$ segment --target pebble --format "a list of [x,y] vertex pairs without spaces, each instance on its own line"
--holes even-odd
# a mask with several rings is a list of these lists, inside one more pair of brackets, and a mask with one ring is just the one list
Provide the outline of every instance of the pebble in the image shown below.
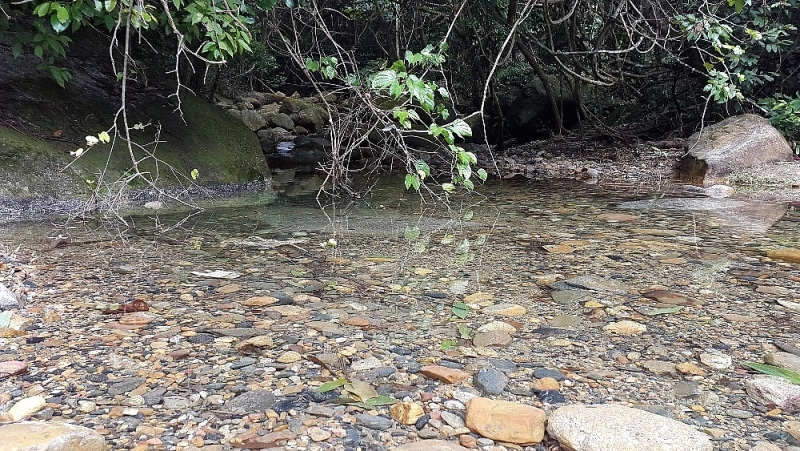
[[238,413],[249,413],[262,412],[273,408],[276,403],[276,399],[273,393],[267,390],[259,389],[246,392],[226,402],[223,407],[227,411]]
[[473,383],[475,387],[487,394],[501,394],[508,384],[509,378],[501,371],[491,367],[479,370],[473,377]]
[[43,396],[30,396],[17,401],[7,412],[0,412],[0,422],[4,417],[11,421],[20,421],[28,418],[45,407],[47,402]]
[[429,378],[438,380],[450,384],[456,384],[467,380],[471,375],[460,370],[437,365],[428,365],[420,368],[419,372]]
[[473,342],[474,346],[479,347],[494,347],[492,346],[502,347],[506,346],[513,341],[511,336],[505,330],[495,330],[491,331],[474,333]]
[[719,353],[700,353],[700,360],[702,364],[710,368],[718,370],[725,370],[730,368],[733,364],[731,356]]
[[415,424],[420,418],[424,416],[424,410],[422,406],[415,402],[400,402],[392,405],[389,410],[392,417],[394,419],[400,423],[408,425]]
[[332,436],[332,433],[328,430],[323,429],[315,426],[308,429],[307,433],[310,438],[315,442],[319,442],[327,440]]
[[378,430],[384,431],[390,429],[395,422],[391,419],[376,415],[362,414],[356,414],[355,417],[359,422],[368,428]]
[[584,451],[639,451],[643,450],[662,451],[684,450],[703,451],[712,451],[713,447],[707,435],[684,423],[640,410],[615,404],[593,405],[584,405],[576,404],[561,407],[552,412],[548,419],[547,432],[565,448]]
[[496,316],[511,317],[516,317],[525,315],[527,313],[527,309],[521,305],[515,304],[505,303],[501,303],[485,307],[481,312],[486,315]]
[[374,369],[380,367],[382,364],[378,358],[374,357],[371,357],[366,359],[358,360],[352,363],[350,367],[352,371],[364,371]]
[[464,451],[468,449],[453,442],[440,440],[423,440],[409,443],[393,448],[393,451]]
[[502,321],[493,321],[482,325],[476,331],[481,333],[495,331],[504,331],[509,335],[513,335],[517,333],[517,329],[512,325]]
[[643,333],[647,330],[647,326],[643,324],[634,321],[628,320],[625,320],[617,322],[611,323],[603,327],[604,332],[610,332],[615,333],[621,335],[638,335]]
[[466,425],[471,431],[484,437],[498,441],[521,444],[533,444],[540,443],[544,438],[546,415],[544,411],[535,407],[506,401],[495,400],[479,397],[471,399],[467,404],[466,417]]

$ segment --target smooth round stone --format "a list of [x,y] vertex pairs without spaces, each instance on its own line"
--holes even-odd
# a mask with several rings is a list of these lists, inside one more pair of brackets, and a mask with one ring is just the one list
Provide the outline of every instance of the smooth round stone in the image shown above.
[[728,409],[727,411],[726,409],[726,414],[734,418],[742,419],[746,419],[750,418],[754,416],[752,412],[744,410],[738,409]]
[[473,377],[473,384],[481,390],[489,394],[501,394],[508,384],[509,378],[502,372],[494,368],[485,368],[478,371]]
[[355,416],[358,421],[366,427],[371,429],[380,430],[387,430],[391,428],[394,423],[392,419],[379,416],[375,415],[361,414],[356,414]]
[[455,429],[459,429],[465,427],[464,420],[459,416],[451,412],[445,411],[441,411],[442,420],[447,424]]
[[543,390],[536,393],[537,396],[543,403],[552,405],[557,404],[565,403],[566,399],[564,395],[558,391],[552,390]]
[[163,398],[162,404],[165,409],[172,410],[183,410],[191,407],[193,403],[190,399],[180,396],[167,396]]
[[541,379],[547,377],[553,378],[557,381],[564,381],[566,378],[563,373],[557,370],[550,369],[544,368],[536,368],[534,371],[534,375],[537,379]]

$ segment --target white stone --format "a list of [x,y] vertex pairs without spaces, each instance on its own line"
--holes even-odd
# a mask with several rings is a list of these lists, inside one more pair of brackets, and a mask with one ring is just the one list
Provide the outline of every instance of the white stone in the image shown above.
[[714,352],[716,353],[701,353],[700,358],[701,363],[710,368],[718,370],[724,370],[730,368],[732,365],[732,358],[728,355]]
[[576,404],[562,407],[553,412],[548,420],[547,430],[550,436],[556,438],[565,449],[577,451],[702,451],[712,451],[713,447],[707,435],[684,423],[641,410],[614,404],[598,405],[584,405]]
[[757,375],[745,381],[745,388],[749,396],[755,399],[765,406],[769,407],[776,406],[790,413],[800,411],[800,385],[791,384],[787,379],[766,375]]
[[8,425],[0,426],[0,450],[9,451],[106,451],[105,439],[99,433],[87,428],[66,423],[50,422],[23,422]]

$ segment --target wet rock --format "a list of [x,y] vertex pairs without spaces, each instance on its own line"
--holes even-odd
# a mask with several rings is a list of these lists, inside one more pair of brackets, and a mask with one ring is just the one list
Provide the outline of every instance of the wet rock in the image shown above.
[[289,115],[279,112],[271,117],[269,121],[271,126],[275,127],[279,127],[285,130],[289,131],[293,130],[295,126],[294,122]]
[[466,420],[466,426],[472,431],[484,437],[499,441],[522,444],[533,444],[541,442],[544,436],[546,415],[543,410],[527,405],[478,397],[472,399],[467,403]]
[[479,389],[488,394],[501,394],[508,384],[509,378],[503,372],[493,368],[483,368],[476,373],[473,378],[473,384]]
[[641,410],[618,405],[570,405],[559,408],[550,415],[547,428],[548,434],[558,440],[567,449],[583,451],[639,451],[643,450],[664,451],[690,450],[697,451],[712,451],[713,448],[708,436],[686,424]]
[[393,448],[395,451],[465,451],[468,449],[453,442],[441,440],[423,440],[409,443]]
[[13,309],[21,307],[20,306],[15,294],[5,286],[2,284],[0,284],[0,311],[8,310]]
[[468,379],[470,375],[460,370],[437,365],[428,365],[420,368],[419,372],[429,378],[438,380],[450,384],[460,383]]
[[0,426],[0,448],[6,451],[106,451],[106,445],[103,436],[93,430],[80,426],[58,422],[51,423],[39,422],[24,422]]
[[748,395],[767,407],[776,406],[791,413],[800,411],[800,385],[795,385],[784,379],[772,376],[764,375],[757,375],[745,381],[744,385]]
[[[800,373],[800,356],[786,352],[772,352],[774,353],[769,353],[764,356],[764,362],[776,366]],[[1,368],[0,373],[2,373]]]
[[276,403],[276,399],[273,393],[268,390],[259,389],[246,392],[228,401],[224,406],[224,410],[239,413],[248,413],[261,412],[274,407]]
[[728,118],[718,123],[707,127],[691,136],[688,142],[689,152],[680,163],[681,177],[686,180],[699,182],[706,186],[725,182],[725,177],[733,172],[740,172],[752,167],[769,163],[793,161],[793,153],[785,138],[766,119],[756,115],[746,114]]

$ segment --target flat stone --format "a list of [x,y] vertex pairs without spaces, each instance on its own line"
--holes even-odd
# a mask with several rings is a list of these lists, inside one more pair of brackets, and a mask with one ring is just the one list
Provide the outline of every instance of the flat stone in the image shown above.
[[592,291],[579,289],[572,290],[559,290],[551,292],[550,295],[554,302],[561,305],[570,305],[577,302],[582,298],[583,298],[594,293]]
[[189,399],[185,397],[181,396],[167,396],[162,399],[162,404],[165,409],[172,410],[182,410],[187,409],[193,405],[193,402]]
[[470,374],[457,369],[448,368],[443,366],[435,365],[428,365],[420,368],[419,372],[429,378],[438,380],[450,384],[455,384],[460,383],[466,380],[470,377]]
[[767,286],[761,285],[763,286],[759,286],[754,290],[758,293],[775,295],[782,296],[789,294],[790,290],[787,288],[780,286]]
[[374,357],[368,357],[370,358],[354,361],[349,368],[353,371],[365,371],[380,367],[382,364],[378,358]]
[[277,358],[278,363],[293,363],[298,361],[302,359],[302,355],[295,351],[287,351]]
[[252,413],[263,412],[274,407],[276,403],[276,399],[273,393],[268,390],[259,389],[246,392],[228,401],[223,407],[224,410],[236,413]]
[[355,416],[358,421],[368,428],[378,430],[387,430],[391,428],[394,422],[391,418],[387,418],[380,416],[376,415],[362,414],[356,414]]
[[634,221],[639,219],[638,215],[623,214],[617,213],[604,213],[597,216],[598,220],[610,222],[623,222]]
[[28,363],[21,361],[12,360],[0,362],[0,379],[9,376],[14,375],[21,374],[26,372],[28,368]]
[[469,449],[453,442],[441,440],[419,440],[421,441],[411,442],[392,449],[395,451],[465,451]]
[[557,254],[568,254],[574,252],[575,248],[567,244],[562,243],[557,245],[547,245],[541,246],[550,253]]
[[527,311],[524,307],[516,304],[504,303],[492,305],[483,309],[482,312],[487,315],[503,316],[508,317],[513,317],[525,315]]
[[267,311],[278,312],[281,316],[285,317],[308,318],[310,315],[310,310],[306,308],[295,305],[278,305],[274,306],[270,306],[263,310]]
[[328,430],[318,427],[314,426],[314,427],[309,428],[307,432],[312,441],[317,442],[324,441],[331,437],[332,433]]
[[217,335],[230,337],[241,338],[249,338],[255,336],[264,335],[269,333],[269,331],[264,329],[256,328],[214,328],[207,331]]
[[128,377],[117,381],[109,382],[108,393],[109,395],[113,396],[121,394],[126,394],[132,391],[145,383],[147,380],[143,377]]
[[480,332],[476,332],[472,340],[474,346],[479,347],[494,347],[492,346],[502,347],[506,346],[513,341],[512,337],[505,330],[493,330],[495,331]]
[[713,447],[707,435],[684,423],[641,410],[613,404],[597,405],[577,405],[563,406],[552,412],[548,420],[547,430],[549,435],[557,440],[566,449],[585,451],[683,451],[687,450],[698,451],[712,451]]
[[[776,366],[800,373],[800,356],[786,352],[773,352],[765,355],[764,358],[764,362]],[[0,372],[2,372],[1,368]]]
[[765,375],[756,375],[745,381],[744,385],[748,395],[767,407],[776,406],[790,413],[800,412],[800,385],[795,385],[785,379],[773,376]]
[[644,297],[655,300],[660,303],[672,305],[689,306],[703,306],[702,302],[699,301],[685,295],[664,290],[653,290],[643,294]]
[[243,301],[242,300],[242,305],[254,307],[267,306],[274,304],[279,302],[279,299],[271,296],[257,296],[255,297],[251,297]]
[[696,364],[686,362],[675,365],[675,369],[681,373],[684,374],[703,376],[707,376],[707,371],[704,370],[696,365]]
[[305,325],[316,330],[324,333],[343,334],[344,330],[337,324],[332,322],[326,321],[309,321]]
[[604,332],[610,332],[615,333],[621,335],[636,335],[641,334],[647,330],[646,325],[634,321],[628,320],[625,320],[617,322],[611,323],[603,327]]
[[630,291],[630,287],[626,284],[611,279],[607,279],[592,275],[582,275],[563,281],[568,285],[583,289],[607,292],[626,293]]
[[781,248],[783,249],[778,249],[767,251],[766,254],[769,258],[789,262],[796,263],[800,263],[800,249],[794,248]]
[[493,321],[478,327],[477,332],[502,331],[504,331],[510,335],[514,335],[518,330],[512,325],[502,321]]
[[674,374],[676,371],[676,365],[671,362],[656,360],[647,360],[639,363],[640,366],[653,373],[661,375],[666,374]]
[[466,426],[472,431],[482,436],[498,441],[521,444],[535,444],[541,442],[544,436],[546,415],[543,410],[527,405],[479,397],[469,399],[467,404],[466,417]]
[[4,451],[106,451],[106,445],[103,436],[91,429],[84,427],[61,422],[23,422],[0,426],[0,448]]

